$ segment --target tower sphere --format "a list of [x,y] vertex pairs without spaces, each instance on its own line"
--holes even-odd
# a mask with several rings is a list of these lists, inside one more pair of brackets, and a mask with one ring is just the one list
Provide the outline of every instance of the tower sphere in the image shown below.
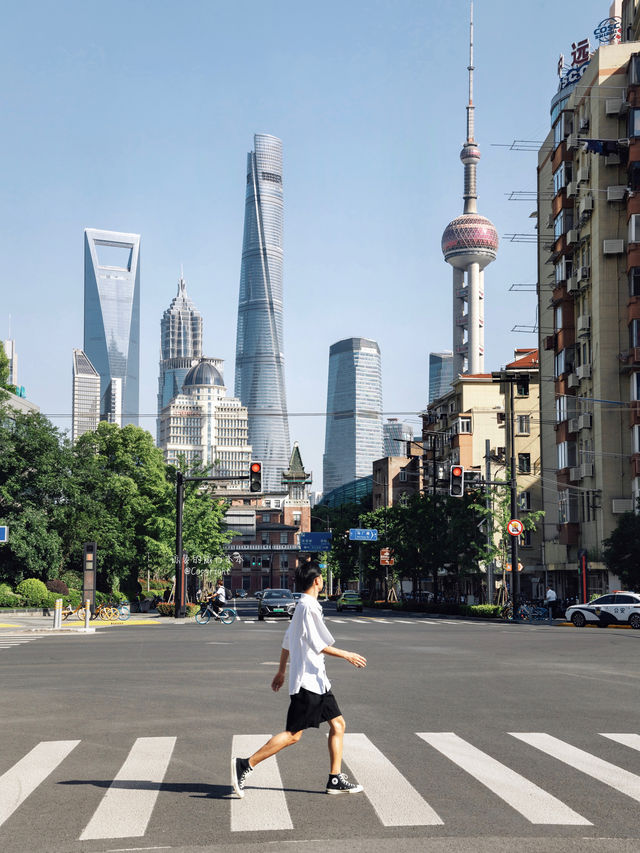
[[480,150],[476,144],[467,142],[463,147],[460,153],[460,159],[464,165],[477,164],[481,158]]
[[466,269],[470,264],[478,263],[481,269],[485,267],[496,258],[499,241],[495,227],[489,219],[476,213],[461,214],[450,222],[443,233],[441,245],[445,260],[453,266],[459,269]]

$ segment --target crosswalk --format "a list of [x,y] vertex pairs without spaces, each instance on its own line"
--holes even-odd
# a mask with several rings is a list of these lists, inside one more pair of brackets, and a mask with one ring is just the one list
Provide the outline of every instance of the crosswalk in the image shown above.
[[4,635],[0,632],[0,651],[5,650],[5,651],[41,638],[41,635],[30,633],[24,633],[20,634],[16,633]]
[[[455,819],[456,798],[461,799],[460,770],[480,789],[488,791],[488,821],[494,820],[498,810],[506,807],[527,826],[588,827],[598,822],[587,812],[608,787],[624,797],[615,801],[619,809],[624,807],[623,798],[640,803],[640,776],[605,759],[607,744],[630,749],[629,757],[640,751],[639,733],[597,733],[591,739],[593,753],[545,732],[510,732],[501,737],[511,761],[491,755],[454,732],[416,732],[413,750],[428,768],[438,755],[449,763],[452,781],[446,797],[439,796],[437,811],[430,803],[420,781],[408,779],[379,746],[364,733],[346,733],[344,743],[344,763],[350,774],[364,786],[364,794],[348,798],[350,814],[372,809],[381,827],[453,827]],[[163,810],[156,807],[159,793],[173,788],[165,781],[177,742],[176,736],[137,738],[111,781],[107,780],[99,801],[88,809],[78,841],[88,841],[145,837],[151,825],[162,828]],[[212,772],[213,777],[223,773],[221,807],[227,809],[227,830],[237,838],[239,833],[289,831],[303,828],[305,816],[291,811],[288,794],[297,792],[275,756],[258,766],[248,779],[244,799],[238,799],[227,785],[228,754]],[[36,791],[48,785],[77,784],[77,762],[65,772],[65,762],[83,749],[81,740],[41,741],[7,769],[0,764],[0,848],[4,831],[10,833],[12,819],[27,809]],[[230,747],[232,756],[248,756],[267,740],[270,734],[235,734]],[[561,790],[578,802],[566,803],[540,785],[540,761],[548,763],[549,776],[557,793],[557,762],[563,765],[565,775]],[[519,766],[535,766],[536,783],[508,765],[517,761]],[[586,798],[576,780],[581,774],[589,779],[595,790]],[[446,780],[439,779],[439,790],[446,786]],[[92,777],[89,761],[87,785]]]

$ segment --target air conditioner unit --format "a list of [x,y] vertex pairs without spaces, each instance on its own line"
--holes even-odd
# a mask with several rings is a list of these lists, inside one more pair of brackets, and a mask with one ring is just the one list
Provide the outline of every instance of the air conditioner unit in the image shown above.
[[582,466],[570,467],[570,481],[576,481],[582,479]]
[[629,147],[632,141],[628,138],[621,138],[617,140],[618,145],[626,147]]
[[579,207],[579,215],[582,217],[585,213],[589,213],[593,211],[593,196],[588,195],[580,200]]
[[579,384],[579,379],[575,373],[570,373],[567,379],[567,384],[568,388],[576,388]]
[[583,429],[592,429],[592,413],[584,413],[578,417],[579,424],[578,425],[580,430]]
[[570,433],[574,433],[578,432],[579,428],[578,422],[578,418],[571,418],[568,422],[568,430]]
[[577,135],[571,132],[566,138],[566,144],[567,150],[572,150],[576,148],[578,143]]
[[584,131],[588,130],[589,126],[589,117],[585,116],[585,117],[581,118],[579,123],[579,127],[580,131]]
[[594,471],[594,467],[593,463],[584,463],[580,466],[581,468],[581,477],[593,477]]
[[555,348],[556,340],[556,335],[552,334],[544,338],[544,350],[552,350]]
[[551,229],[554,225],[555,218],[553,214],[549,214],[547,221],[547,227]]
[[615,116],[619,115],[622,109],[622,104],[623,102],[621,98],[606,98],[605,101],[605,112],[607,116]]
[[566,234],[566,239],[567,245],[576,244],[579,240],[578,229],[570,229]]
[[632,512],[634,503],[632,499],[612,499],[612,514],[622,514],[628,512]]
[[577,277],[579,282],[581,282],[589,279],[591,274],[590,267],[588,266],[583,266],[578,268]]
[[579,315],[577,321],[577,330],[578,334],[583,334],[589,332],[591,327],[591,315]]
[[591,364],[584,364],[576,367],[576,374],[579,380],[587,379],[591,377]]
[[572,274],[567,280],[567,292],[569,293],[578,291],[579,289],[577,276]]
[[567,184],[566,189],[566,194],[567,198],[571,198],[577,196],[577,183],[574,181],[572,181]]
[[603,255],[613,255],[620,254],[624,253],[625,249],[624,240],[622,239],[609,239],[603,241]]
[[621,162],[619,153],[612,153],[614,154],[605,155],[604,160],[605,166],[618,166]]
[[624,199],[627,191],[627,187],[622,185],[615,185],[607,187],[607,200],[608,202],[625,200]]
[[578,169],[577,174],[577,183],[579,184],[588,181],[589,177],[589,166],[585,166]]

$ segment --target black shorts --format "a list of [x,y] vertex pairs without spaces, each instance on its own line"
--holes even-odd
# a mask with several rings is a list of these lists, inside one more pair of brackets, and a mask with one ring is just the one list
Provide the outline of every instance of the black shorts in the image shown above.
[[310,727],[318,728],[321,722],[325,722],[342,715],[332,691],[320,695],[301,687],[299,692],[290,696],[290,705],[288,711],[286,723],[286,731],[294,733]]

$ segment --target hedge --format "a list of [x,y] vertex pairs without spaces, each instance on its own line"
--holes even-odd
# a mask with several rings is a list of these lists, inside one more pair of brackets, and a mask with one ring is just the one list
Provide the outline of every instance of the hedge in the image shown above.
[[[156,607],[157,610],[160,616],[175,616],[175,605],[172,603],[159,602]],[[200,611],[200,605],[196,604],[186,604],[186,617],[192,617]]]

